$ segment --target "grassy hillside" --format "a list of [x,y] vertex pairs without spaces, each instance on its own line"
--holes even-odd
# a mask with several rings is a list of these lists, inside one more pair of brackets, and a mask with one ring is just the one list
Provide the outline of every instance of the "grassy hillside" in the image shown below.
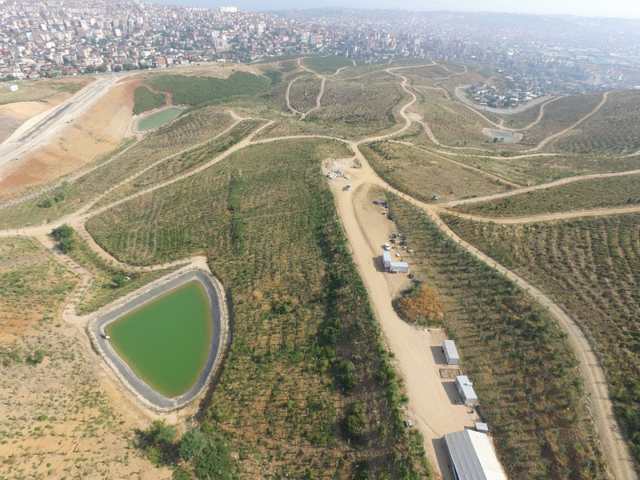
[[306,76],[299,79],[292,85],[290,92],[290,102],[295,109],[303,113],[316,106],[316,99],[320,90],[320,80],[314,76]]
[[456,210],[483,216],[496,217],[514,217],[575,210],[591,209],[595,208],[627,206],[640,204],[640,175],[631,175],[626,177],[614,177],[577,182],[566,185],[527,193],[494,201],[460,206]]
[[427,474],[420,442],[413,431],[405,431],[400,408],[403,397],[366,300],[366,292],[354,268],[334,210],[333,200],[321,174],[320,161],[329,156],[345,156],[349,154],[341,144],[325,141],[294,141],[248,147],[200,174],[131,201],[90,221],[88,227],[99,243],[122,260],[142,264],[174,259],[198,252],[207,252],[212,270],[222,280],[230,298],[234,339],[220,382],[204,407],[202,430],[211,440],[219,431],[228,443],[239,468],[239,478],[424,478]]
[[611,93],[607,102],[599,112],[585,122],[576,130],[556,142],[556,147],[564,151],[582,153],[630,154],[640,150],[640,92],[635,91],[621,91]]
[[627,215],[608,218],[516,226],[500,226],[492,224],[479,224],[450,217],[447,221],[461,236],[535,284],[563,307],[582,328],[598,355],[607,375],[616,413],[630,440],[635,458],[640,461],[640,342],[638,312],[640,308],[640,242],[640,215]]
[[325,128],[342,130],[348,134],[359,135],[391,128],[396,124],[394,113],[397,107],[402,101],[404,95],[397,82],[388,77],[380,79],[366,77],[358,81],[328,81],[322,103],[322,108],[311,115],[308,119]]
[[53,259],[36,240],[21,238],[9,238],[0,240],[0,343],[27,331],[33,326],[44,320],[50,320],[56,316],[65,297],[75,284],[76,279]]
[[177,105],[199,105],[223,102],[238,96],[253,96],[266,92],[271,84],[271,80],[264,76],[258,76],[244,72],[235,72],[225,79],[205,77],[174,75],[162,75],[151,78],[148,83],[158,90],[171,93],[173,99],[173,103]]
[[133,112],[135,116],[147,111],[159,108],[165,105],[165,95],[161,93],[155,93],[148,89],[147,87],[141,86],[134,91],[134,103]]
[[450,336],[455,339],[461,352],[463,369],[472,378],[480,400],[480,412],[492,428],[499,456],[511,479],[606,479],[587,408],[575,359],[571,353],[560,327],[523,292],[508,280],[469,254],[443,235],[422,211],[394,196],[389,196],[391,212],[399,230],[407,236],[408,247],[415,252],[408,256],[415,276],[437,292],[444,311],[444,324]]
[[353,65],[352,61],[347,58],[340,56],[314,56],[306,58],[303,60],[306,66],[318,73],[323,74],[333,74],[339,69],[346,66],[351,66]]
[[466,169],[449,161],[444,157],[421,150],[417,148],[390,142],[380,142],[362,146],[362,151],[376,172],[390,184],[396,188],[426,202],[448,201],[458,198],[465,198],[507,191],[505,186],[480,174]]

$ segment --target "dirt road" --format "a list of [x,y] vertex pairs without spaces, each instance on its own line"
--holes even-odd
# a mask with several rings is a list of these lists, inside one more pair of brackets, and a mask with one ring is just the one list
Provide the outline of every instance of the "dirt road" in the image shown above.
[[518,217],[486,217],[458,212],[453,210],[447,210],[446,213],[462,218],[483,223],[491,223],[505,225],[513,225],[534,223],[558,221],[592,217],[598,217],[636,213],[640,213],[640,205],[631,205],[633,206],[613,207],[594,209],[578,210],[565,212],[547,213],[543,214]]

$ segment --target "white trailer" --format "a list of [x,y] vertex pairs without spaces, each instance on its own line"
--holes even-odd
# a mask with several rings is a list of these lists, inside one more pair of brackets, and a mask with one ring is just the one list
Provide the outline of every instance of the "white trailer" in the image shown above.
[[383,250],[383,255],[382,255],[384,270],[389,271],[391,263],[391,259],[390,252],[387,250]]
[[464,404],[471,407],[475,407],[479,404],[479,400],[473,387],[473,384],[470,380],[466,375],[460,375],[456,377],[456,387],[462,399]]
[[389,271],[392,273],[408,273],[409,271],[409,264],[405,262],[392,262],[394,261],[390,262]]
[[446,361],[448,365],[457,365],[460,363],[460,359],[454,340],[444,340],[443,345],[442,343],[442,348]]

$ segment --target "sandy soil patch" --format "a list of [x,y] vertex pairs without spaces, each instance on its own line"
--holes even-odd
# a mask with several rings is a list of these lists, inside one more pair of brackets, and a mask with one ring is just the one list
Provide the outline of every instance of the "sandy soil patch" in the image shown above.
[[121,82],[109,92],[76,122],[66,128],[48,145],[35,151],[14,167],[0,181],[0,190],[3,196],[12,196],[28,188],[43,184],[72,172],[77,169],[116,148],[126,136],[132,118],[133,92],[140,81],[134,79]]
[[27,101],[8,104],[0,105],[0,143],[6,139],[23,123],[27,120],[48,110],[58,105],[71,96],[70,94],[61,93],[51,97],[44,101]]

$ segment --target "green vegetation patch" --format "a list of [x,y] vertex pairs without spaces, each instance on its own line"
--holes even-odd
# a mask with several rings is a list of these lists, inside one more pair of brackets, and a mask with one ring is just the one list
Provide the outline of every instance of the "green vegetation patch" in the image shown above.
[[306,58],[303,60],[306,66],[318,73],[323,74],[332,74],[342,67],[353,66],[353,64],[351,60],[345,57],[339,56],[315,56]]
[[183,111],[183,109],[176,107],[171,107],[152,114],[138,121],[138,129],[142,131],[150,130],[154,130],[176,119]]
[[624,430],[636,461],[640,461],[640,319],[640,275],[640,215],[634,214],[603,218],[523,225],[502,225],[479,223],[448,216],[443,218],[459,235],[536,285],[558,303],[581,327],[597,354],[607,377],[616,415]]
[[499,456],[511,479],[543,479],[552,478],[593,480],[607,478],[586,404],[576,360],[563,332],[553,318],[509,280],[461,248],[457,243],[445,236],[423,211],[394,196],[389,194],[391,213],[400,231],[406,235],[407,245],[413,252],[408,258],[416,278],[438,292],[444,311],[443,323],[449,335],[456,340],[462,356],[464,369],[473,381],[480,400],[480,412],[492,428]]
[[196,281],[192,281],[141,307],[110,324],[106,330],[111,337],[111,343],[115,349],[139,377],[159,392],[168,397],[175,397],[186,392],[196,381],[206,363],[209,352],[212,335],[212,320],[207,295],[202,285]]
[[133,111],[134,115],[138,115],[144,112],[162,107],[166,102],[165,94],[153,92],[144,86],[136,88],[134,95],[134,106]]
[[271,80],[264,76],[259,76],[244,72],[235,72],[225,79],[206,77],[174,75],[161,75],[153,78],[148,81],[155,89],[171,93],[174,104],[189,105],[199,105],[222,102],[238,96],[254,96],[266,92],[271,84]]
[[640,175],[636,174],[622,177],[614,177],[574,182],[563,186],[534,191],[493,201],[460,206],[455,209],[462,212],[492,217],[515,217],[576,210],[626,206],[640,204]]

